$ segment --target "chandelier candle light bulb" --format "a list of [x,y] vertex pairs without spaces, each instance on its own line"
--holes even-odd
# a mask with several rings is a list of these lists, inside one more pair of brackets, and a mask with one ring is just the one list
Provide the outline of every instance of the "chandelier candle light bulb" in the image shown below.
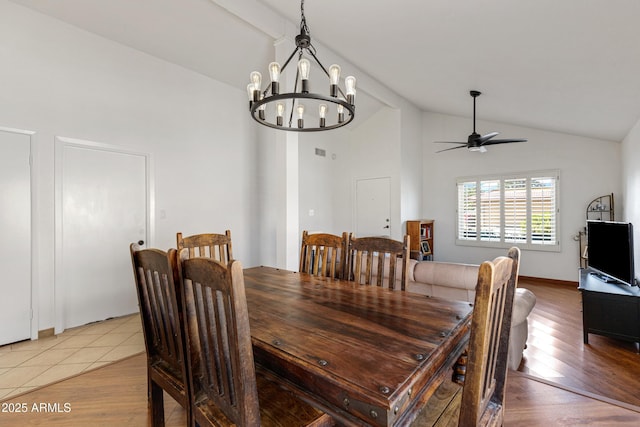
[[330,95],[333,97],[337,97],[338,93],[338,84],[339,82],[341,69],[339,65],[334,64],[329,67],[330,87]]
[[285,104],[281,102],[280,102],[276,104],[277,124],[277,126],[283,126],[283,117],[285,109]]
[[250,105],[253,103],[254,99],[254,89],[255,87],[253,83],[249,83],[247,86],[247,94],[249,99]]
[[276,96],[279,92],[279,86],[280,68],[280,64],[277,62],[273,62],[269,64],[269,70],[271,81],[271,94]]
[[338,119],[338,123],[343,123],[344,121],[344,108],[342,105],[338,104],[337,107]]
[[326,125],[326,114],[327,108],[328,108],[326,104],[320,104],[319,107],[319,116],[320,120],[319,125],[323,129]]
[[262,81],[262,76],[260,72],[254,71],[250,74],[250,81],[253,86],[254,86],[252,99],[254,102],[260,100],[260,92]]
[[280,91],[280,65],[276,62],[272,62],[269,66],[269,74],[271,77],[271,95],[277,95]]
[[303,128],[304,126],[304,118],[303,120],[304,112],[305,108],[303,104],[298,104],[297,108],[298,118],[298,128]]
[[308,59],[302,58],[298,63],[298,68],[300,75],[302,89],[301,87],[301,93],[308,93],[309,91],[310,63]]
[[353,105],[355,101],[356,89],[355,90],[356,82],[356,78],[353,76],[348,76],[345,80],[346,93],[347,99],[348,102]]

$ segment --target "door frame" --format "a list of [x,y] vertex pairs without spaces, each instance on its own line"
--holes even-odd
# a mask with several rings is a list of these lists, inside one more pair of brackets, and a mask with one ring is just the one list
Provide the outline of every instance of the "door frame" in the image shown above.
[[142,152],[111,144],[60,136],[55,136],[54,146],[54,207],[55,227],[54,246],[55,244],[54,262],[55,334],[63,333],[64,329],[64,288],[62,275],[63,269],[63,201],[62,191],[64,163],[64,148],[71,147],[141,156],[145,158],[146,216],[145,220],[146,226],[146,246],[150,248],[155,240],[155,196],[153,166],[152,158],[150,153]]
[[31,295],[30,302],[31,317],[30,322],[30,340],[38,339],[39,331],[39,313],[37,301],[38,301],[38,264],[36,245],[36,236],[39,236],[37,225],[38,223],[35,218],[35,212],[37,189],[35,173],[35,159],[34,150],[36,139],[36,132],[28,130],[0,126],[1,131],[29,136],[29,148],[30,156],[29,160],[30,172],[30,253],[31,257],[30,264],[30,291]]

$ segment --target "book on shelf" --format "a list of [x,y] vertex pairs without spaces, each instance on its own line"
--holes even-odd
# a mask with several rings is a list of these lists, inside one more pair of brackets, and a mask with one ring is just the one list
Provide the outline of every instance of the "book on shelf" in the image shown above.
[[421,244],[421,251],[423,255],[426,255],[431,254],[431,249],[428,241],[422,241]]

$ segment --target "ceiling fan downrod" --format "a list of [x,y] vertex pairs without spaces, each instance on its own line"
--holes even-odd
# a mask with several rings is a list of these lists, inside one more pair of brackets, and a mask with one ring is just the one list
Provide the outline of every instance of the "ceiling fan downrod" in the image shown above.
[[473,133],[476,134],[476,99],[481,93],[482,92],[476,90],[472,90],[471,89],[470,94],[473,98]]

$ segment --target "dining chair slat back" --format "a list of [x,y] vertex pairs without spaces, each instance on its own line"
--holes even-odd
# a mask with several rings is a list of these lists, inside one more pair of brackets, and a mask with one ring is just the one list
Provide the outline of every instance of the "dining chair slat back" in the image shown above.
[[484,262],[479,269],[470,334],[468,362],[460,406],[459,426],[502,426],[504,414],[504,400],[507,370],[509,338],[514,298],[519,268],[520,250],[514,246],[509,251],[507,256]]
[[294,425],[298,426],[313,425],[332,425],[331,417],[303,402],[274,382],[261,375],[254,364],[248,312],[242,267],[240,261],[232,260],[227,266],[210,258],[187,258],[187,252],[183,250],[181,254],[181,264],[182,290],[184,299],[191,385],[193,391],[191,402],[193,421],[202,427],[230,425],[245,426]]
[[339,279],[343,279],[346,262],[349,237],[348,233],[344,232],[341,236],[325,233],[316,233],[310,234],[305,230],[302,235],[299,271],[311,274],[317,276]]
[[[409,254],[409,236],[405,235],[403,241],[398,241],[385,237],[374,237],[350,238],[349,242],[347,278],[360,284],[369,285],[375,285],[388,288],[405,290],[408,278]],[[398,276],[401,275],[397,286]]]
[[182,249],[187,248],[190,258],[197,257],[206,257],[215,259],[225,264],[229,263],[233,259],[231,234],[230,230],[226,230],[224,234],[207,233],[194,235],[183,237],[182,233],[178,232],[176,237],[177,243],[177,248],[178,254]]
[[131,243],[130,249],[147,356],[148,402],[151,412],[151,421],[153,426],[164,426],[163,389],[187,410],[187,418],[190,423],[191,415],[189,409],[190,391],[188,377],[184,331],[182,320],[182,298],[178,287],[179,281],[176,249],[170,249],[168,253],[157,249],[140,249],[137,244]]

